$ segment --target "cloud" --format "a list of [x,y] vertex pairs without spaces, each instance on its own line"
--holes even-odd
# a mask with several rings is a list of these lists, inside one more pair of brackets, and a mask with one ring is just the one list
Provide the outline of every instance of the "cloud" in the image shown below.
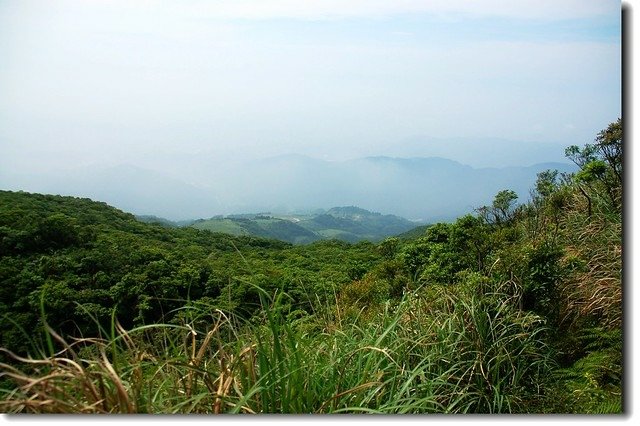
[[[424,0],[267,0],[99,1],[83,2],[62,0],[54,2],[0,2],[0,85],[0,168],[34,165],[33,155],[40,152],[43,163],[51,162],[56,151],[61,162],[116,161],[161,150],[187,152],[214,150],[219,157],[277,155],[288,151],[335,158],[380,154],[379,146],[416,134],[446,137],[498,136],[519,140],[564,140],[571,144],[586,140],[619,115],[620,83],[619,3],[603,0],[434,1]],[[576,129],[562,127],[570,122]],[[609,37],[597,37],[604,30]]]
[[[399,15],[427,14],[442,20],[495,17],[510,19],[538,19],[555,21],[560,20],[595,18],[615,14],[620,15],[620,2],[612,0],[423,0],[192,0],[165,2],[151,0],[123,1],[102,1],[91,1],[91,7],[97,7],[106,10],[126,11],[147,16],[169,13],[174,17],[186,17],[200,19],[263,20],[282,19],[315,20],[347,19],[352,18],[385,19]],[[87,6],[74,0],[67,5],[79,10]],[[122,19],[128,19],[127,13],[121,13]],[[59,5],[64,2],[55,2]]]
[[592,18],[620,11],[620,3],[612,0],[481,0],[460,0],[456,1],[444,0],[315,0],[308,1],[292,0],[220,0],[215,2],[207,1],[196,1],[180,4],[182,9],[186,11],[191,8],[197,9],[205,16],[212,18],[260,20],[285,18],[315,20],[349,18],[382,18],[403,14],[430,14],[447,19],[459,17],[497,17],[527,19],[543,19],[552,20]]

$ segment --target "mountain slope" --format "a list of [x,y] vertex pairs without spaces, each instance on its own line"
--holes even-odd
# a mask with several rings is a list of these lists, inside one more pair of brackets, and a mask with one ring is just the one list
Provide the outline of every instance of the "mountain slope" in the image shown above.
[[206,220],[199,220],[191,226],[197,229],[205,229],[215,232],[221,232],[236,235],[251,235],[282,240],[296,244],[304,244],[323,239],[337,239],[349,242],[355,242],[363,240],[378,241],[388,236],[408,231],[416,226],[416,223],[394,215],[384,215],[356,207],[335,207],[322,214],[275,217],[261,214],[220,217],[216,217]]
[[260,216],[256,216],[252,218],[222,217],[213,218],[206,220],[198,220],[191,226],[196,229],[207,230],[214,232],[220,232],[235,235],[250,235],[259,237],[276,239],[289,242],[296,244],[303,244],[308,243],[322,239],[322,236],[299,225],[291,221],[284,219]]

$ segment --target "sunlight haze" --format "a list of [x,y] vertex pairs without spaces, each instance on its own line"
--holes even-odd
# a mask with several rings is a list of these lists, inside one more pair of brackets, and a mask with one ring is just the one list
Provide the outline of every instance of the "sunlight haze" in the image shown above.
[[[529,166],[539,162],[562,161],[565,146],[590,142],[598,131],[621,114],[621,44],[620,3],[612,1],[305,1],[240,1],[129,2],[121,1],[8,1],[0,3],[0,153],[0,184],[11,189],[42,190],[46,172],[58,177],[78,168],[134,166],[202,187],[210,187],[212,176],[193,175],[193,162],[207,158],[210,170],[243,165],[246,161],[294,153],[328,161],[343,161],[372,156],[411,157],[442,157],[475,167]],[[65,188],[46,188],[63,193]]]

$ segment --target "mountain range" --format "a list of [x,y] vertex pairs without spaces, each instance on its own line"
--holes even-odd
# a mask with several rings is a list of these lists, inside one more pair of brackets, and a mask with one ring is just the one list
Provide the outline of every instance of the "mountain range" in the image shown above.
[[513,189],[524,203],[538,173],[550,168],[569,173],[575,169],[571,164],[558,162],[499,168],[476,168],[440,157],[368,157],[344,161],[329,161],[298,155],[284,155],[234,164],[221,162],[214,158],[201,158],[182,173],[177,169],[157,170],[126,164],[109,167],[87,167],[57,172],[18,174],[0,173],[0,187],[7,189],[95,198],[138,215],[154,215],[173,220],[182,220],[243,213],[271,212],[276,215],[304,212],[308,213],[331,206],[356,205],[367,210],[383,212],[422,222],[448,221],[490,203],[497,192],[504,189]]

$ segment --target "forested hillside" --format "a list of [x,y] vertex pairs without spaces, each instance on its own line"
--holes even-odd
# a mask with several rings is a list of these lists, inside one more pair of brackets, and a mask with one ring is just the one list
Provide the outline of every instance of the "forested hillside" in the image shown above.
[[[327,240],[302,245],[248,236],[234,236],[191,228],[175,228],[137,221],[132,215],[89,199],[0,191],[0,408],[3,412],[130,413],[623,413],[622,214],[622,123],[620,119],[599,133],[591,145],[567,147],[566,154],[580,169],[572,175],[549,170],[540,173],[529,200],[520,200],[508,187],[496,194],[494,202],[450,223],[440,223],[376,243]],[[320,225],[362,212],[339,208],[315,221]]]
[[301,282],[313,296],[322,299],[372,266],[379,256],[371,242],[352,245],[335,241],[322,242],[306,247],[296,247],[284,242],[251,237],[236,237],[188,228],[175,229],[138,222],[133,216],[103,204],[86,199],[1,191],[0,196],[1,213],[0,220],[0,279],[2,283],[2,346],[25,352],[30,344],[20,330],[35,330],[43,308],[50,326],[67,333],[96,334],[99,324],[109,320],[113,309],[120,322],[127,327],[169,319],[188,300],[206,300],[243,315],[249,315],[260,306],[256,286],[268,291],[276,289],[288,292],[297,307],[309,298],[299,286]]

